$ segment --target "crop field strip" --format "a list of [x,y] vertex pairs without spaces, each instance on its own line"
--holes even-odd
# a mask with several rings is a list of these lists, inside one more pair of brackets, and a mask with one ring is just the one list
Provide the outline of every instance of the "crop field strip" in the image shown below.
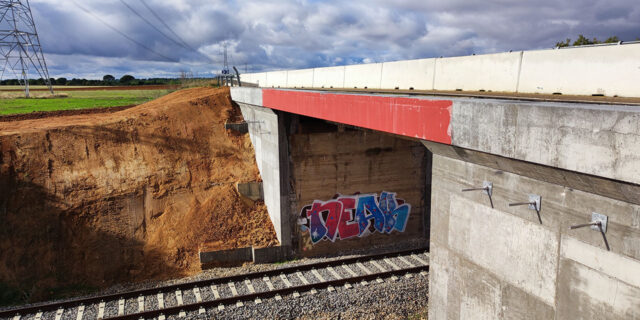
[[223,310],[230,305],[240,307],[247,303],[261,304],[264,299],[282,300],[285,295],[296,298],[303,294],[314,294],[321,290],[335,291],[339,286],[350,290],[356,283],[364,286],[389,280],[394,281],[400,276],[412,277],[415,275],[426,276],[429,268],[424,249],[374,255],[308,264],[252,273],[172,285],[158,288],[145,289],[60,302],[35,305],[0,312],[0,318],[17,320],[74,319],[166,319],[166,317],[186,317],[187,313],[204,314],[207,309]]

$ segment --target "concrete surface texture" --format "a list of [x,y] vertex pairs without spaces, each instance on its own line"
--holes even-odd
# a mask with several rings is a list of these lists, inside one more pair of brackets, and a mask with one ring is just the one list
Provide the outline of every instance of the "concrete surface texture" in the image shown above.
[[454,99],[451,124],[453,145],[507,157],[628,182],[640,185],[640,109],[635,107],[560,103],[527,102],[483,99]]
[[345,88],[396,89],[408,89],[412,87],[417,90],[481,90],[502,92],[540,93],[551,94],[556,93],[578,95],[600,95],[630,97],[640,97],[640,87],[636,86],[640,79],[640,43],[528,51],[524,51],[468,56],[412,60],[288,71],[274,71],[241,75],[244,81],[258,84],[262,87],[287,88],[299,87],[330,88]]
[[[434,153],[431,223],[431,258],[429,319],[633,319],[640,317],[640,278],[635,270],[640,270],[640,206],[542,181],[439,155]],[[607,251],[601,233],[588,228],[569,230],[569,226],[589,222],[593,211],[608,215],[609,221],[606,237],[611,251]],[[508,203],[527,201],[527,196],[531,193],[542,195],[541,224],[535,211],[523,206],[509,207]],[[461,192],[462,188],[479,187],[484,180],[493,182],[493,210],[486,195],[481,192]]]
[[244,103],[239,103],[244,118],[249,124],[249,132],[251,140],[255,150],[256,161],[263,181],[263,192],[265,204],[281,245],[289,245],[290,238],[289,225],[287,220],[281,218],[282,207],[288,205],[282,202],[281,191],[281,175],[285,174],[282,169],[280,154],[281,147],[280,138],[280,129],[278,121],[278,115],[273,111],[269,109]]

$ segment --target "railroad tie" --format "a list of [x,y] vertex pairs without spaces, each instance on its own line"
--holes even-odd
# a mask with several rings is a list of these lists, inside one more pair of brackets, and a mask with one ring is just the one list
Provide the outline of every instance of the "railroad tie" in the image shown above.
[[[84,313],[85,307],[84,305],[80,305],[78,308],[76,319],[77,320],[82,320]],[[14,320],[16,320],[15,318]]]
[[327,269],[332,275],[336,280],[339,280],[343,278],[335,271],[333,267],[329,266]]
[[304,285],[309,285],[310,283],[308,281],[300,271],[297,271],[296,274],[297,276],[301,281]]
[[382,272],[386,272],[387,270],[380,265],[377,261],[373,261],[372,259],[371,264],[373,265]]
[[175,293],[178,306],[179,305],[183,305],[183,300],[182,291],[178,289]]
[[325,282],[325,280],[321,275],[316,269],[312,269],[311,271],[314,276],[321,282]]
[[[247,287],[250,294],[254,294],[256,292],[254,287],[252,283],[249,279],[245,279],[245,281],[244,282]],[[257,296],[254,300],[254,301],[256,304],[260,304],[262,302],[260,298],[258,297]]]
[[281,274],[280,273],[280,277],[281,279],[284,283],[287,288],[292,287],[292,284],[291,284],[286,276],[287,275]]
[[200,315],[205,313],[207,311],[202,307],[199,308],[199,313]]
[[142,295],[141,294],[138,298],[138,312],[144,312],[145,306],[145,297]]
[[56,313],[55,318],[55,320],[61,320],[61,318],[64,312],[64,308],[59,308]]
[[21,319],[21,315],[19,314],[17,314],[11,319],[16,320],[20,320]]
[[269,277],[263,277],[263,280],[266,284],[270,291],[276,290],[275,289],[272,283],[271,282]]
[[220,295],[217,289],[216,285],[211,285],[210,288],[214,296],[214,299],[220,299]]
[[416,266],[404,257],[403,256],[399,256],[398,259],[407,265],[411,268],[415,267]]
[[97,319],[103,319],[104,317],[105,306],[105,302],[103,301],[101,301],[98,308],[98,312]]
[[343,263],[342,268],[353,277],[357,277],[358,275],[350,268],[346,265],[345,266]]
[[419,257],[417,254],[412,254],[411,257],[415,260],[423,264],[424,265],[428,265],[428,262]]
[[178,317],[182,318],[186,317],[186,314],[184,310],[180,310]]
[[368,275],[370,275],[374,273],[367,268],[360,262],[357,262],[356,265],[364,272]]
[[193,290],[194,295],[197,303],[201,303],[202,301],[201,293],[199,287],[194,287]]
[[[238,293],[234,283],[233,282],[229,282],[228,285],[231,291],[233,296],[238,296]],[[241,301],[237,301],[236,305],[237,307],[241,307],[245,304]]]
[[42,318],[43,313],[42,311],[38,311],[35,317],[35,320],[41,320]]
[[397,271],[398,270],[402,269],[390,259],[389,258],[385,258],[384,261],[385,262],[390,265],[393,269]]
[[163,309],[165,308],[164,304],[164,300],[163,293],[161,292],[157,294],[158,306],[159,309]]
[[118,316],[120,316],[124,315],[125,300],[126,299],[120,298],[118,302]]
[[165,315],[164,314],[160,314],[158,317],[158,320],[165,320]]

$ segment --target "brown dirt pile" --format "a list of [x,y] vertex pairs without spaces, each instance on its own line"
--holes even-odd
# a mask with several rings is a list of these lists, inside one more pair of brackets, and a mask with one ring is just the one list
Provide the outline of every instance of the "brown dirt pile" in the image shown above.
[[217,244],[220,249],[250,245],[265,246],[277,244],[276,236],[263,204],[243,201],[234,189],[234,183],[260,180],[249,135],[238,135],[224,130],[224,121],[240,117],[239,108],[232,106],[228,89],[196,88],[180,91],[139,106],[113,113],[89,114],[8,122],[0,122],[0,251],[0,283],[16,286],[35,299],[46,298],[50,288],[82,286],[103,287],[114,283],[167,278],[192,274],[199,271],[198,247],[205,242]]

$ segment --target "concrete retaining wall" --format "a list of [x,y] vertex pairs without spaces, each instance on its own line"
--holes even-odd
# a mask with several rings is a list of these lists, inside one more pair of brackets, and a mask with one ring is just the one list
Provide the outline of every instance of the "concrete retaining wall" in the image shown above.
[[[534,179],[439,155],[434,155],[432,184],[430,296],[429,319],[496,319],[500,318],[533,319],[629,319],[640,317],[640,274],[634,270],[640,270],[640,206]],[[606,237],[612,251],[607,251],[601,234],[588,228],[569,230],[570,225],[589,222],[593,211],[608,215],[609,223]],[[526,201],[529,193],[542,195],[541,224],[535,212],[525,206],[508,207],[508,203]],[[479,187],[484,179],[493,182],[493,210],[486,195],[480,192],[461,192],[462,188]]]
[[[286,177],[288,177],[287,165],[288,161],[282,161],[281,156],[286,158],[287,152],[286,143],[283,147],[282,141],[281,128],[277,114],[270,109],[247,104],[243,103],[239,103],[245,121],[249,122],[249,132],[251,140],[255,150],[257,164],[263,180],[263,189],[265,205],[266,205],[272,222],[281,245],[290,245],[290,227],[287,220],[282,218],[282,212],[285,212],[288,205],[286,185],[282,180],[286,181]],[[260,99],[258,97],[249,98],[249,101],[256,101]]]
[[640,97],[640,69],[640,43],[629,44],[514,52],[447,58],[412,60],[288,71],[276,71],[243,75],[247,82],[258,83],[263,87],[365,88],[378,89],[408,89],[412,87],[417,90],[480,90],[531,93],[582,95],[601,94],[611,96]]

